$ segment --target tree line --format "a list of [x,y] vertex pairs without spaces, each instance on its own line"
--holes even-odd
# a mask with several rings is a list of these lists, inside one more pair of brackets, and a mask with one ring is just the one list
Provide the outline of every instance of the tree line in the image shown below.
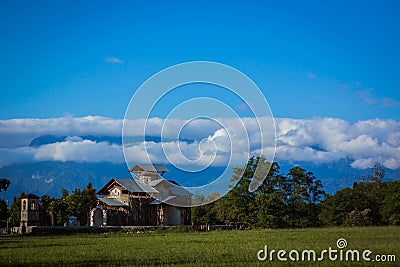
[[[243,167],[234,168],[231,180],[232,184],[229,192],[221,198],[216,194],[205,196],[195,195],[193,201],[212,202],[208,204],[191,208],[191,216],[193,224],[220,224],[239,223],[250,227],[271,228],[293,228],[335,226],[359,226],[400,225],[400,181],[383,182],[385,174],[384,170],[378,163],[373,166],[369,175],[362,177],[349,188],[344,188],[331,195],[324,192],[322,182],[311,172],[297,166],[290,169],[286,174],[282,173],[277,162],[270,163],[261,157],[256,158],[252,157]],[[96,190],[89,182],[84,189],[74,189],[71,194],[63,188],[61,197],[57,198],[46,195],[41,196],[39,205],[40,213],[40,225],[47,226],[56,225],[64,225],[70,216],[76,216],[82,225],[87,225],[88,221],[89,203],[96,199]],[[20,193],[14,200],[9,209],[5,201],[0,199],[0,227],[4,227],[7,220],[11,226],[20,226],[20,216],[21,198],[25,193]],[[257,177],[266,177],[255,192],[249,192],[248,188],[252,180]],[[10,180],[2,178],[0,182],[0,192],[6,190],[10,184]]]
[[[39,208],[39,218],[41,226],[61,226],[65,224],[70,216],[76,216],[78,221],[83,225],[87,224],[89,209],[89,203],[96,198],[96,189],[89,183],[82,189],[74,189],[71,194],[66,189],[62,189],[60,198],[51,197],[48,195],[44,195],[40,197]],[[3,200],[0,200],[0,217],[3,222],[2,226],[4,227],[4,221],[8,220],[10,226],[20,226],[21,206],[21,200],[25,193],[21,192],[19,196],[14,196],[13,202],[10,208],[8,209],[6,204],[4,208],[2,205]]]
[[[269,163],[263,157],[258,158],[250,158],[247,164],[241,168],[235,168],[231,181],[235,186],[223,197],[209,204],[192,208],[192,221],[197,224],[216,224],[241,223],[252,227],[271,228],[290,228],[338,226],[400,225],[400,181],[382,182],[385,175],[384,169],[377,163],[373,166],[369,175],[362,177],[349,188],[344,188],[331,195],[324,192],[322,182],[314,176],[314,174],[298,166],[293,167],[285,174],[280,171],[280,167],[277,162]],[[249,184],[256,175],[256,166],[262,170],[269,170],[264,181],[256,191],[252,192],[248,191]],[[195,196],[195,199],[203,197]],[[217,196],[209,196],[215,199]]]

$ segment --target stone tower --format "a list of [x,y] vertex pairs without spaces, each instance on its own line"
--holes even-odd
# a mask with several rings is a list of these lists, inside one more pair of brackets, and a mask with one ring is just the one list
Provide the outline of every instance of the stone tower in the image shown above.
[[20,225],[22,233],[23,232],[30,232],[31,225],[32,226],[39,226],[39,197],[33,194],[26,194],[28,195],[23,195],[21,199],[21,220]]

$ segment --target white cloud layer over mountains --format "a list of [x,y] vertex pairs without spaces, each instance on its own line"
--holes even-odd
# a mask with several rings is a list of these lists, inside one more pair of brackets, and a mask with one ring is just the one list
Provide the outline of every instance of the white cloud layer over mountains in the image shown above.
[[[331,118],[297,119],[275,118],[277,142],[275,160],[280,161],[304,161],[318,163],[324,163],[344,159],[351,159],[353,168],[362,169],[369,168],[373,163],[377,162],[390,169],[400,169],[400,121],[374,119],[360,121],[353,123],[339,119]],[[87,140],[77,137],[86,135],[101,136],[121,136],[123,120],[94,116],[78,118],[67,117],[48,119],[16,119],[0,121],[0,166],[27,161],[73,161],[96,162],[106,161],[111,162],[124,162],[122,145]],[[167,138],[165,142],[133,142],[126,150],[131,160],[137,162],[147,162],[147,155],[153,162],[166,163],[172,161],[177,164],[197,163],[201,165],[212,164],[222,166],[227,165],[230,158],[230,165],[240,166],[245,163],[249,153],[260,151],[270,153],[272,149],[271,135],[264,135],[264,143],[261,147],[257,125],[253,119],[219,119],[220,123],[224,125],[225,131],[213,121],[199,120],[186,125],[180,136],[180,142],[177,138],[178,130],[185,125],[185,121],[175,119],[167,122],[158,118],[148,119],[146,136],[160,136],[162,127],[164,124],[163,135]],[[43,135],[70,136],[63,141],[29,148],[30,140]],[[143,136],[143,126],[147,122],[143,119],[129,122],[131,136]],[[247,132],[245,137],[242,125],[244,125]],[[195,140],[190,143],[184,139]],[[168,158],[164,157],[166,151]]]

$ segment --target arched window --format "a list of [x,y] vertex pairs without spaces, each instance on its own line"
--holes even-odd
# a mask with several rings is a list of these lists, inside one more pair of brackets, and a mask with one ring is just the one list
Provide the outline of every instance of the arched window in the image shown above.
[[22,206],[22,210],[26,210],[26,200],[23,200],[22,204],[23,202]]

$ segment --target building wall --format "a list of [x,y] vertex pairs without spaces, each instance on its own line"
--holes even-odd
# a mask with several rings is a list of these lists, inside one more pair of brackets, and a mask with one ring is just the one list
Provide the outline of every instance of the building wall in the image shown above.
[[124,188],[120,186],[114,184],[110,189],[108,193],[105,197],[110,198],[117,198],[121,200],[121,201],[125,203],[129,203],[129,192]]
[[157,172],[144,171],[137,173],[138,178],[148,183],[148,182],[159,179],[159,176]]

